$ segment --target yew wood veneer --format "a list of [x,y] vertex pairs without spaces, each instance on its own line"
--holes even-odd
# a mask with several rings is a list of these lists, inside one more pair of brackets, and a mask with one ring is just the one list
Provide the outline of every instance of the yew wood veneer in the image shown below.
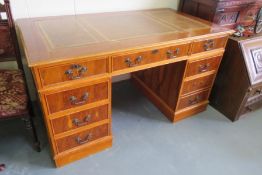
[[44,115],[45,121],[56,166],[61,166],[112,146],[111,117],[111,77],[131,72],[134,82],[170,120],[174,122],[205,110],[208,103],[208,99],[224,50],[228,37],[233,31],[216,26],[210,23],[194,17],[178,13],[170,9],[156,9],[151,10],[92,14],[84,15],[35,18],[18,20],[17,23],[27,60],[27,64],[31,69],[38,92]]

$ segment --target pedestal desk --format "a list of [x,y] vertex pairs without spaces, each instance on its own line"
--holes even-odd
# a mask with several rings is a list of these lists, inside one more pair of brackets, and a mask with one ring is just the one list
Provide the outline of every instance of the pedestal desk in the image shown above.
[[215,26],[210,23],[197,18],[180,14],[170,9],[155,9],[142,11],[106,13],[83,15],[22,19],[17,22],[28,65],[31,69],[38,92],[55,162],[58,167],[74,161],[112,146],[111,117],[111,77],[131,72],[135,83],[170,120],[174,122],[205,110],[208,103],[209,94],[221,60],[228,37],[234,31]]

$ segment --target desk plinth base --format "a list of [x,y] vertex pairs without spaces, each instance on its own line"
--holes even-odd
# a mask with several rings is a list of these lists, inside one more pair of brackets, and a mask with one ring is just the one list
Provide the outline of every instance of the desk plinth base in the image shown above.
[[201,103],[195,105],[184,109],[183,110],[175,111],[175,109],[173,109],[161,98],[149,87],[140,79],[134,73],[132,76],[132,79],[134,83],[145,95],[169,120],[174,123],[175,123],[186,118],[191,117],[191,116],[199,113],[205,111],[209,102],[207,101],[205,101]]
[[56,156],[54,158],[55,163],[56,167],[61,167],[70,163],[76,161],[93,154],[97,153],[106,149],[112,147],[112,138],[111,136],[105,138],[89,144],[80,148],[78,147],[77,149],[73,150],[71,150],[68,152],[63,153]]

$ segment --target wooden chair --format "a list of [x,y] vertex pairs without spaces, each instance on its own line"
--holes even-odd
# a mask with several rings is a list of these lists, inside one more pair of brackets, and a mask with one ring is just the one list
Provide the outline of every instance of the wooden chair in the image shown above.
[[[33,110],[32,103],[29,98],[28,88],[26,86],[24,74],[24,69],[23,69],[21,56],[19,50],[15,28],[8,0],[5,0],[4,8],[5,8],[7,13],[9,30],[12,37],[13,46],[16,48],[16,59],[19,69],[15,70],[0,70],[0,121],[19,118],[23,119],[26,125],[26,128],[31,130],[33,134],[34,144],[35,149],[40,152],[40,145],[33,120],[34,113]],[[0,9],[3,9],[3,5],[0,4]]]

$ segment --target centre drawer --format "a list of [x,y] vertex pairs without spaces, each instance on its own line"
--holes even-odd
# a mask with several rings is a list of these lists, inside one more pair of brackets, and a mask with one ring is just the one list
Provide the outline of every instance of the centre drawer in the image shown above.
[[175,58],[184,56],[188,55],[189,50],[190,46],[190,42],[185,44],[181,44],[159,49],[154,49],[146,51],[139,52],[126,54],[112,57],[112,63],[113,71],[117,71],[135,67],[144,65],[152,63],[169,59],[175,59]]
[[197,104],[205,101],[208,100],[209,95],[209,91],[211,90],[207,89],[209,90],[202,91],[202,92],[187,96],[181,98],[178,105],[178,110],[180,110]]
[[104,137],[109,136],[109,126],[108,124],[104,124],[88,130],[75,134],[59,139],[56,140],[56,143],[59,154],[60,153],[62,152],[76,147],[79,146],[91,143],[91,142]]
[[86,86],[69,90],[62,91],[50,94],[45,95],[47,107],[50,115],[57,112],[84,105],[102,100],[108,99],[109,95],[109,90],[108,92],[109,87],[109,83],[107,81],[105,82],[99,83]]
[[193,43],[192,50],[192,54],[200,53],[201,52],[210,51],[215,49],[224,48],[226,44],[228,37],[226,36],[219,36],[221,37],[216,37],[201,39],[197,40]]
[[217,57],[206,58],[194,61],[190,61],[188,64],[186,72],[186,77],[194,76],[195,75],[200,74],[211,71],[216,71],[218,68],[220,64],[221,58],[221,56],[217,56]]
[[108,105],[105,105],[98,107],[80,112],[72,114],[62,117],[51,120],[51,123],[53,128],[54,134],[58,134],[71,130],[82,127],[86,126],[95,122],[101,121],[105,119],[108,119]]
[[80,62],[76,61],[68,64],[64,64],[56,66],[51,66],[47,67],[39,68],[39,74],[42,86],[46,86],[51,85],[58,83],[70,81],[98,75],[104,74],[110,72],[108,71],[109,65],[108,60],[107,58],[103,58],[101,59],[94,60],[88,61],[84,61]]

